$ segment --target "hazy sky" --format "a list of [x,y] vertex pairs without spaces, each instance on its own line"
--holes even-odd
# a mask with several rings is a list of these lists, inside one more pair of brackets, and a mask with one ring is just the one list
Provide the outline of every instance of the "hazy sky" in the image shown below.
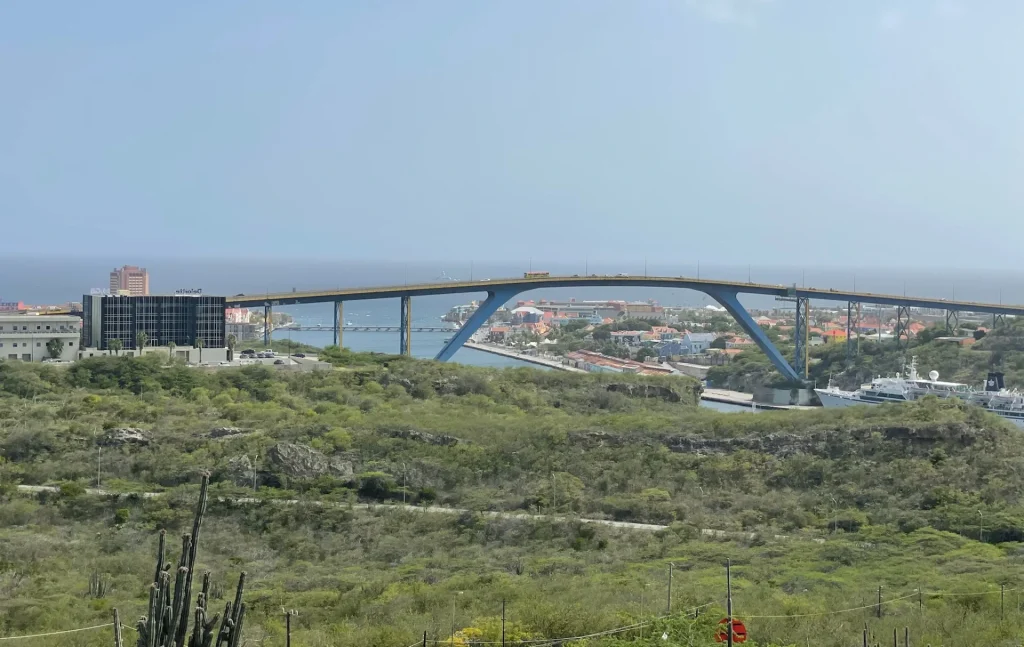
[[145,264],[147,256],[318,258],[399,260],[650,259],[663,262],[698,257],[713,263],[1016,267],[1024,237],[1024,86],[1024,3],[1019,0],[469,0],[373,1],[73,2],[0,3],[0,220],[7,254],[99,254]]

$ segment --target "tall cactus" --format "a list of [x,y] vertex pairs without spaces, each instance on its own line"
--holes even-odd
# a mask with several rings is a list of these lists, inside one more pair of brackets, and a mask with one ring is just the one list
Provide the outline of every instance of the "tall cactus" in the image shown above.
[[182,548],[172,587],[170,565],[165,558],[165,532],[161,530],[154,581],[150,588],[148,611],[137,623],[138,637],[137,647],[185,647],[191,618],[192,632],[187,643],[187,647],[239,647],[245,610],[242,600],[245,572],[240,574],[234,603],[227,603],[220,630],[214,632],[221,615],[217,614],[208,619],[208,608],[210,585],[210,572],[204,573],[201,591],[197,597],[195,610],[191,609],[192,587],[200,530],[208,499],[209,475],[204,473],[191,534],[182,535]]

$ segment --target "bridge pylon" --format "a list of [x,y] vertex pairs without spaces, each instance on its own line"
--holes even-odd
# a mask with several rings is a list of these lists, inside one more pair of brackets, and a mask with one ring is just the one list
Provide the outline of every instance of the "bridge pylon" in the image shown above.
[[344,301],[338,301],[334,302],[333,314],[334,318],[334,328],[333,341],[334,345],[341,347],[343,342],[343,305]]
[[803,381],[797,371],[786,359],[768,337],[765,332],[740,302],[738,298],[738,290],[731,290],[716,287],[704,291],[729,312],[733,316],[743,329],[765,353],[778,371],[789,380],[795,383]]
[[411,296],[402,296],[400,302],[400,355],[411,355]]

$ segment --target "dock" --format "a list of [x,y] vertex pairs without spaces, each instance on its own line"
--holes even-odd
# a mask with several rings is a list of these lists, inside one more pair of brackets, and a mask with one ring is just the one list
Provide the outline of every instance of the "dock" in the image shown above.
[[721,403],[765,410],[808,410],[820,408],[812,406],[770,404],[754,403],[752,394],[722,389],[710,388],[705,388],[702,393],[701,399]]
[[559,359],[555,359],[522,353],[516,351],[507,347],[473,341],[467,341],[464,345],[464,347],[501,356],[558,370],[572,372],[585,373],[586,371],[563,364]]

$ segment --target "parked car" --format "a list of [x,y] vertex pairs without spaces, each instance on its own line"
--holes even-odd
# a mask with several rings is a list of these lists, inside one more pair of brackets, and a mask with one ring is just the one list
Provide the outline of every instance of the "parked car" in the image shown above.
[[281,359],[278,359],[274,361],[275,366],[276,365],[282,365],[286,363],[285,360]]

